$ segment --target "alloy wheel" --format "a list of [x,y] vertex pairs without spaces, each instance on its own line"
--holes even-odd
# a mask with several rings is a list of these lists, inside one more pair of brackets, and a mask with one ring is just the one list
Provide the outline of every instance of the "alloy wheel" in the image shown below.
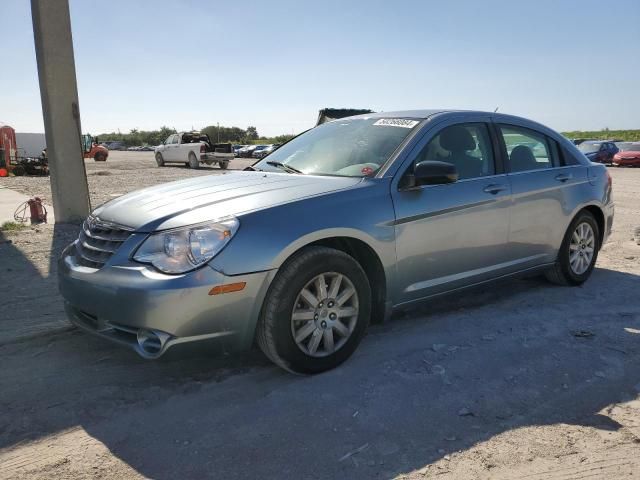
[[591,264],[594,256],[595,248],[595,235],[592,227],[588,223],[584,222],[578,224],[572,235],[569,247],[569,258],[571,270],[577,275],[582,275],[587,271]]
[[291,319],[291,331],[295,342],[302,352],[313,357],[324,357],[332,354],[341,348],[348,341],[356,326],[359,312],[358,295],[354,286],[347,276],[336,272],[325,272],[316,276],[306,284],[298,294],[293,309]]

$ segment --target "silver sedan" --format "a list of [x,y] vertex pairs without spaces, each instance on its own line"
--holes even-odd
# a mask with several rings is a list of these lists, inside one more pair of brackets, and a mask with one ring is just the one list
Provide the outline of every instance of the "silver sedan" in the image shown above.
[[298,136],[245,171],[188,179],[133,192],[98,207],[85,222],[78,239],[63,252],[59,266],[59,284],[70,320],[86,330],[127,345],[146,358],[156,358],[180,343],[208,341],[223,350],[249,348],[255,341],[273,362],[294,373],[317,373],[337,366],[353,353],[371,323],[386,320],[393,311],[434,296],[510,276],[543,273],[554,283],[577,286],[586,281],[595,265],[599,250],[610,232],[613,219],[612,182],[604,166],[591,163],[574,145],[553,130],[523,118],[494,113],[422,110],[363,115],[329,122]]

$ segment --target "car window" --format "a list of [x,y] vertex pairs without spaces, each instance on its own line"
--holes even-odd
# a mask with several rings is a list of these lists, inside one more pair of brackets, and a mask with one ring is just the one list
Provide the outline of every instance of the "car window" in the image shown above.
[[459,179],[466,179],[486,176],[495,174],[494,158],[487,126],[481,123],[461,124],[446,127],[432,138],[429,142],[417,156],[414,164],[424,161],[441,161],[453,164],[458,172]]
[[558,166],[558,162],[550,152],[549,141],[545,135],[528,129],[511,126],[500,126],[499,128],[506,147],[511,172],[518,172],[549,168],[554,166]]

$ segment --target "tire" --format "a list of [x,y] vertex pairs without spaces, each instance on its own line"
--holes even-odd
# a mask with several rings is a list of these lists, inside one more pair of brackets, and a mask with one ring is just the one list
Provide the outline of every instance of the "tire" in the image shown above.
[[[600,234],[598,225],[592,214],[587,211],[581,211],[574,219],[566,231],[555,266],[544,274],[550,282],[560,285],[569,286],[578,286],[585,282],[589,277],[595,265],[600,247]],[[578,249],[574,252],[578,252],[582,255],[588,255],[588,249],[593,248],[592,256],[585,270],[578,269],[576,272],[575,266],[572,266],[571,255],[573,242],[575,247],[574,234],[581,225],[586,225],[590,228],[593,235],[593,240],[590,244],[586,242],[583,248],[578,243]]]
[[21,165],[17,165],[12,168],[12,172],[14,176],[24,176],[26,172],[25,168]]
[[189,168],[196,169],[200,168],[199,167],[199,162],[197,158],[193,152],[192,152],[190,153],[189,154],[189,160],[188,164]]
[[228,168],[229,162],[227,161],[221,161],[223,162],[219,162],[220,169],[225,170]]
[[634,239],[637,245],[640,245],[640,226],[634,229]]
[[161,153],[156,153],[155,157],[158,167],[162,167],[166,165],[165,164],[163,157]]
[[94,161],[106,161],[107,157],[105,153],[101,152],[97,152],[94,157]]
[[[366,332],[371,317],[371,289],[365,272],[355,259],[341,251],[325,247],[307,247],[296,254],[283,265],[274,280],[266,296],[256,330],[257,343],[268,358],[281,367],[296,374],[314,374],[335,368],[349,358],[355,350]],[[315,287],[320,276],[331,283],[325,284],[327,299],[313,308],[310,302],[302,300],[302,290],[315,291],[311,298],[315,301],[322,296]],[[341,275],[336,300],[347,296],[350,290],[356,291],[340,305],[327,297],[334,291],[334,280]],[[334,318],[332,311],[348,311],[356,312],[351,316]],[[311,318],[298,321],[293,320],[294,309],[302,315],[307,312]],[[301,338],[300,344],[295,341],[294,331],[300,336],[305,327],[314,330]],[[315,354],[310,354],[315,336],[321,337],[316,346]],[[325,339],[326,330],[331,330],[331,348]],[[298,309],[305,306],[305,312]],[[334,324],[328,327],[327,322]]]

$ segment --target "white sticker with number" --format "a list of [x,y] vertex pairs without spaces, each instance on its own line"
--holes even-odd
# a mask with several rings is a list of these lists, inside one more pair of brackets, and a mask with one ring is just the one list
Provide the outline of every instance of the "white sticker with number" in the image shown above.
[[373,125],[380,126],[392,126],[404,128],[413,128],[420,122],[416,120],[399,119],[395,118],[396,119],[381,119],[375,122]]

